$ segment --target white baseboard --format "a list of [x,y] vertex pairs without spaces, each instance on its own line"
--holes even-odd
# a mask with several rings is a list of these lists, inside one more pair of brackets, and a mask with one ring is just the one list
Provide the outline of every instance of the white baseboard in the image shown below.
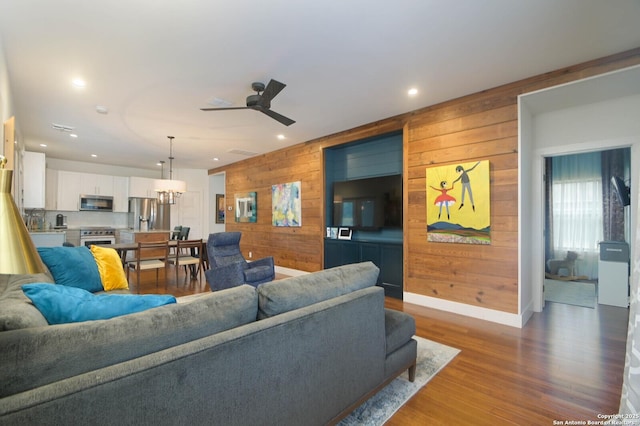
[[455,302],[408,292],[403,292],[403,301],[421,306],[457,314],[489,321],[517,328],[522,328],[526,322],[521,315],[508,313],[491,309]]
[[[404,302],[457,314],[485,320],[518,328],[522,328],[533,313],[531,310],[526,310],[527,314],[523,317],[522,315],[512,314],[500,311],[440,299],[413,293],[403,292],[403,298]],[[275,272],[290,276],[299,276],[309,274],[309,272],[279,266],[275,265]]]
[[294,269],[278,266],[276,264],[275,269],[275,273],[280,273],[289,276],[299,276],[309,274],[309,272]]

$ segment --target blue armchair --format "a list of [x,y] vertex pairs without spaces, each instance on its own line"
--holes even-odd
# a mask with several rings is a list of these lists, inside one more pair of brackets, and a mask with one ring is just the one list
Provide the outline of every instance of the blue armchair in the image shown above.
[[245,284],[256,286],[262,283],[272,281],[275,277],[274,262],[273,257],[268,257],[247,263],[241,252],[239,244],[241,236],[241,232],[223,232],[210,234],[207,243],[207,252],[210,268],[204,273],[212,291],[219,290]]

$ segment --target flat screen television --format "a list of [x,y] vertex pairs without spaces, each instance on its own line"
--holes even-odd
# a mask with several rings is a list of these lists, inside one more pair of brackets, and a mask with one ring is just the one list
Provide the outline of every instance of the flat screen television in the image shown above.
[[333,187],[333,226],[346,227],[357,230],[378,230],[382,228],[402,228],[402,175],[390,175],[386,176],[354,180],[334,182]]
[[630,205],[630,188],[626,186],[622,178],[616,176],[612,176],[611,181],[612,186],[615,193],[618,199],[623,206],[627,206]]

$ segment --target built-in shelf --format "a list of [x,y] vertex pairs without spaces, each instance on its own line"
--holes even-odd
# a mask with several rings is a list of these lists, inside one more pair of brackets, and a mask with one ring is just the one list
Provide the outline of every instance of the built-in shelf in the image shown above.
[[384,288],[386,296],[393,297],[399,299],[403,299],[403,247],[402,243],[395,243],[347,240],[325,239],[324,243],[324,269],[342,265],[370,261],[380,268],[380,272],[377,285]]

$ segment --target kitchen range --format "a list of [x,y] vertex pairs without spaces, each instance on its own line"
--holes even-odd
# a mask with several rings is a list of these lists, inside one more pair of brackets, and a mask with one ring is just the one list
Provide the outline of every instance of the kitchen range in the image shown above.
[[116,233],[115,229],[111,227],[98,226],[94,227],[84,227],[80,229],[80,246],[88,246],[96,244],[115,244],[116,236],[115,238]]

